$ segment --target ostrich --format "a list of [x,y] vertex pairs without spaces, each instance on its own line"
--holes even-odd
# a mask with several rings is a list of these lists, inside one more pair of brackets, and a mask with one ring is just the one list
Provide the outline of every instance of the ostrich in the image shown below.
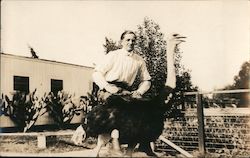
[[[166,111],[165,101],[167,96],[172,93],[176,85],[176,76],[174,64],[174,53],[177,45],[184,42],[183,38],[186,38],[178,34],[172,34],[167,41],[167,67],[168,71],[167,76],[167,80],[164,88],[160,91],[160,95],[150,100],[144,99],[137,99],[131,100],[130,94],[125,91],[118,94],[109,96],[113,101],[108,103],[107,105],[97,105],[86,115],[87,123],[82,125],[78,127],[73,135],[72,140],[76,145],[82,142],[82,140],[89,136],[97,137],[98,135],[97,145],[91,152],[92,154],[87,156],[97,156],[102,146],[109,142],[112,139],[118,145],[114,146],[114,151],[119,151],[120,146],[119,148],[118,138],[120,143],[124,144],[128,144],[126,155],[131,156],[134,149],[138,143],[140,144],[139,149],[145,153],[150,156],[156,156],[150,147],[150,142],[154,142],[161,134],[163,129],[164,121],[164,114]],[[123,154],[118,152],[119,156]],[[171,102],[167,103],[171,105]],[[86,151],[89,153],[91,151]]]

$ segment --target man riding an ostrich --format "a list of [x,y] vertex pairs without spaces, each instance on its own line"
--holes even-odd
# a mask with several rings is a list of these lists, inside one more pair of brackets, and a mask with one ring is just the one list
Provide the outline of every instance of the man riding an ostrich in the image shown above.
[[[120,147],[120,143],[129,144],[125,154],[131,157],[135,146],[139,143],[139,150],[144,152],[150,156],[155,156],[155,155],[150,146],[150,142],[154,142],[162,133],[164,122],[164,113],[166,112],[165,101],[167,97],[171,94],[176,85],[176,75],[174,63],[174,53],[177,45],[184,41],[182,36],[175,34],[171,35],[167,42],[167,74],[165,86],[160,92],[160,95],[153,98],[144,97],[144,95],[149,89],[151,85],[151,77],[147,69],[146,64],[143,58],[135,53],[134,47],[136,40],[136,34],[131,31],[125,31],[121,36],[121,42],[122,48],[115,51],[110,52],[106,55],[101,63],[97,65],[93,74],[93,81],[98,87],[97,97],[102,104],[95,106],[86,116],[87,121],[78,127],[73,136],[72,139],[75,144],[79,144],[88,136],[98,137],[97,142],[97,146],[92,150],[93,156],[97,156],[102,146],[112,140],[113,151],[121,156],[123,155]],[[132,88],[132,84],[134,83],[137,76],[139,76],[140,82],[139,86],[135,89]]]

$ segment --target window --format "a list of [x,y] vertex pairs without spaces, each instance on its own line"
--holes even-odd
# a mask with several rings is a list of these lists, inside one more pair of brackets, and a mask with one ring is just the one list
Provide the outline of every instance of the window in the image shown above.
[[55,94],[59,93],[57,92],[63,90],[63,80],[61,80],[51,79],[51,92],[53,92]]
[[14,90],[22,92],[29,93],[29,77],[19,76],[14,76]]

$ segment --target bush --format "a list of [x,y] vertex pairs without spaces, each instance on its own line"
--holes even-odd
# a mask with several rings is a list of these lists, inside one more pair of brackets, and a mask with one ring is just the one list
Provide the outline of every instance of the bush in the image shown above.
[[63,91],[58,91],[57,95],[56,95],[52,92],[49,93],[42,99],[45,104],[46,104],[46,108],[49,113],[49,114],[53,119],[57,125],[61,128],[63,128],[67,123],[68,125],[74,116],[75,115],[80,115],[80,111],[86,111],[86,99],[87,98],[83,97],[78,98],[67,93]]
[[36,89],[31,93],[27,94],[23,92],[19,92],[19,91],[13,93],[13,95],[11,101],[7,95],[5,95],[5,100],[1,99],[1,114],[6,115],[4,116],[9,116],[13,122],[23,129],[24,133],[25,132],[32,127],[40,114],[41,108],[42,110],[42,105],[40,101],[39,101],[37,97],[35,97]]
[[79,115],[82,110],[87,112],[87,98],[85,97],[78,98],[68,94],[67,92],[59,91],[57,95],[54,95],[53,92],[49,92],[47,96],[45,92],[43,97],[39,99],[35,95],[36,89],[31,93],[25,94],[27,93],[17,91],[12,93],[13,94],[11,99],[6,95],[2,95],[0,99],[0,116],[2,115],[9,116],[10,118],[17,126],[22,128],[24,133],[31,128],[35,123],[39,116],[41,116],[47,112],[48,112],[58,126],[62,128],[71,121],[74,115]]

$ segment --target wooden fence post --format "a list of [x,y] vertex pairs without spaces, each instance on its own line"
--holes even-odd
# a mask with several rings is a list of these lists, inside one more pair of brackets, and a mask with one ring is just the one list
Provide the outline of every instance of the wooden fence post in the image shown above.
[[38,134],[37,139],[37,144],[38,148],[44,149],[45,147],[46,149],[46,136],[43,134]]
[[204,123],[204,113],[202,101],[202,94],[198,94],[200,93],[196,94],[197,111],[198,123],[198,130],[199,146],[199,150],[200,154],[204,156],[205,154],[205,138]]

